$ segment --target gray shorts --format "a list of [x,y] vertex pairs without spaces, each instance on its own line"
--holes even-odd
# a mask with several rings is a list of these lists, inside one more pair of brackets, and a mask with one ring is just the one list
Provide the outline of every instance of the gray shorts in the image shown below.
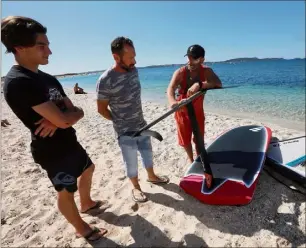
[[123,160],[126,169],[126,173],[129,178],[132,178],[138,176],[138,167],[137,150],[140,153],[143,167],[145,168],[149,168],[153,167],[153,160],[152,147],[151,140],[149,136],[139,136],[137,137],[125,136],[124,135],[119,137],[118,141],[120,148],[122,152]]

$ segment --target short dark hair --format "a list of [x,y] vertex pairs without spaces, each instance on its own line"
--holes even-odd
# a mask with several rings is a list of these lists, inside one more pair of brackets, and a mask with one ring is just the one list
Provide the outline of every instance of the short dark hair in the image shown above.
[[8,53],[12,52],[14,55],[16,51],[15,48],[17,46],[30,47],[35,45],[37,34],[46,34],[48,29],[35,20],[27,17],[19,16],[9,16],[1,20],[1,40],[7,50],[6,52]]
[[131,39],[124,37],[121,36],[114,39],[111,44],[111,50],[113,54],[121,55],[124,47],[124,45],[128,45],[134,48],[134,45]]

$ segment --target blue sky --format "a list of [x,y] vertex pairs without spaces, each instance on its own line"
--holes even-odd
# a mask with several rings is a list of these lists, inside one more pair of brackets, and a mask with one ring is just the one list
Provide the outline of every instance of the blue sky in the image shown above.
[[[133,40],[136,48],[138,66],[144,66],[157,64],[185,63],[184,55],[189,45],[197,43],[202,45],[206,51],[206,61],[218,61],[238,57],[282,57],[286,58],[305,57],[305,3],[301,1],[252,1],[216,1],[212,2],[204,1],[181,1],[175,2],[149,1],[112,1],[108,2],[98,1],[53,1],[19,1],[2,1],[2,18],[11,15],[21,15],[30,17],[39,21],[48,28],[48,35],[52,52],[49,64],[39,68],[49,73],[58,74],[72,72],[79,72],[106,69],[114,63],[110,50],[110,43],[116,36],[127,36]],[[5,54],[5,48],[2,44],[2,75],[6,74],[14,60],[12,54]]]

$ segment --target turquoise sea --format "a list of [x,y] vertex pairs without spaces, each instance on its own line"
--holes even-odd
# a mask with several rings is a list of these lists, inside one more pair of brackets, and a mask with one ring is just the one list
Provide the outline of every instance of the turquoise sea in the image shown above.
[[[305,59],[295,59],[291,60],[258,60],[246,62],[226,62],[206,63],[206,65],[211,67],[221,79],[224,86],[233,85],[239,85],[239,87],[225,90],[215,90],[207,92],[204,105],[206,110],[238,117],[247,117],[296,127],[300,129],[304,129],[305,121]],[[173,73],[179,66],[162,66],[154,67],[138,68],[142,89],[142,99],[166,103],[166,89],[169,83]],[[80,87],[91,93],[95,93],[96,82],[101,73],[89,75],[68,77],[59,79],[65,88],[72,88],[77,81]],[[100,68],[102,70],[107,68]]]

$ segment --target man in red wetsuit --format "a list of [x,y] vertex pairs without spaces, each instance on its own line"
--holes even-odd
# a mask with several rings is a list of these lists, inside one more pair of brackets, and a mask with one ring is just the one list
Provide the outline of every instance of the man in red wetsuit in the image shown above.
[[[188,48],[186,56],[188,56],[188,64],[176,70],[173,75],[167,90],[167,94],[170,107],[175,107],[180,101],[189,97],[197,92],[201,88],[205,89],[214,88],[222,88],[222,83],[218,77],[211,68],[204,66],[203,64],[205,56],[205,49],[199,45],[193,45]],[[175,118],[178,136],[178,142],[180,146],[184,147],[190,161],[193,162],[193,151],[191,141],[192,133],[192,129],[186,106],[179,110],[175,112]],[[200,131],[204,138],[205,128],[205,117],[203,105],[204,99],[204,94],[192,101]],[[179,97],[175,98],[175,91],[178,88]],[[199,155],[198,150],[196,146],[197,155]]]

